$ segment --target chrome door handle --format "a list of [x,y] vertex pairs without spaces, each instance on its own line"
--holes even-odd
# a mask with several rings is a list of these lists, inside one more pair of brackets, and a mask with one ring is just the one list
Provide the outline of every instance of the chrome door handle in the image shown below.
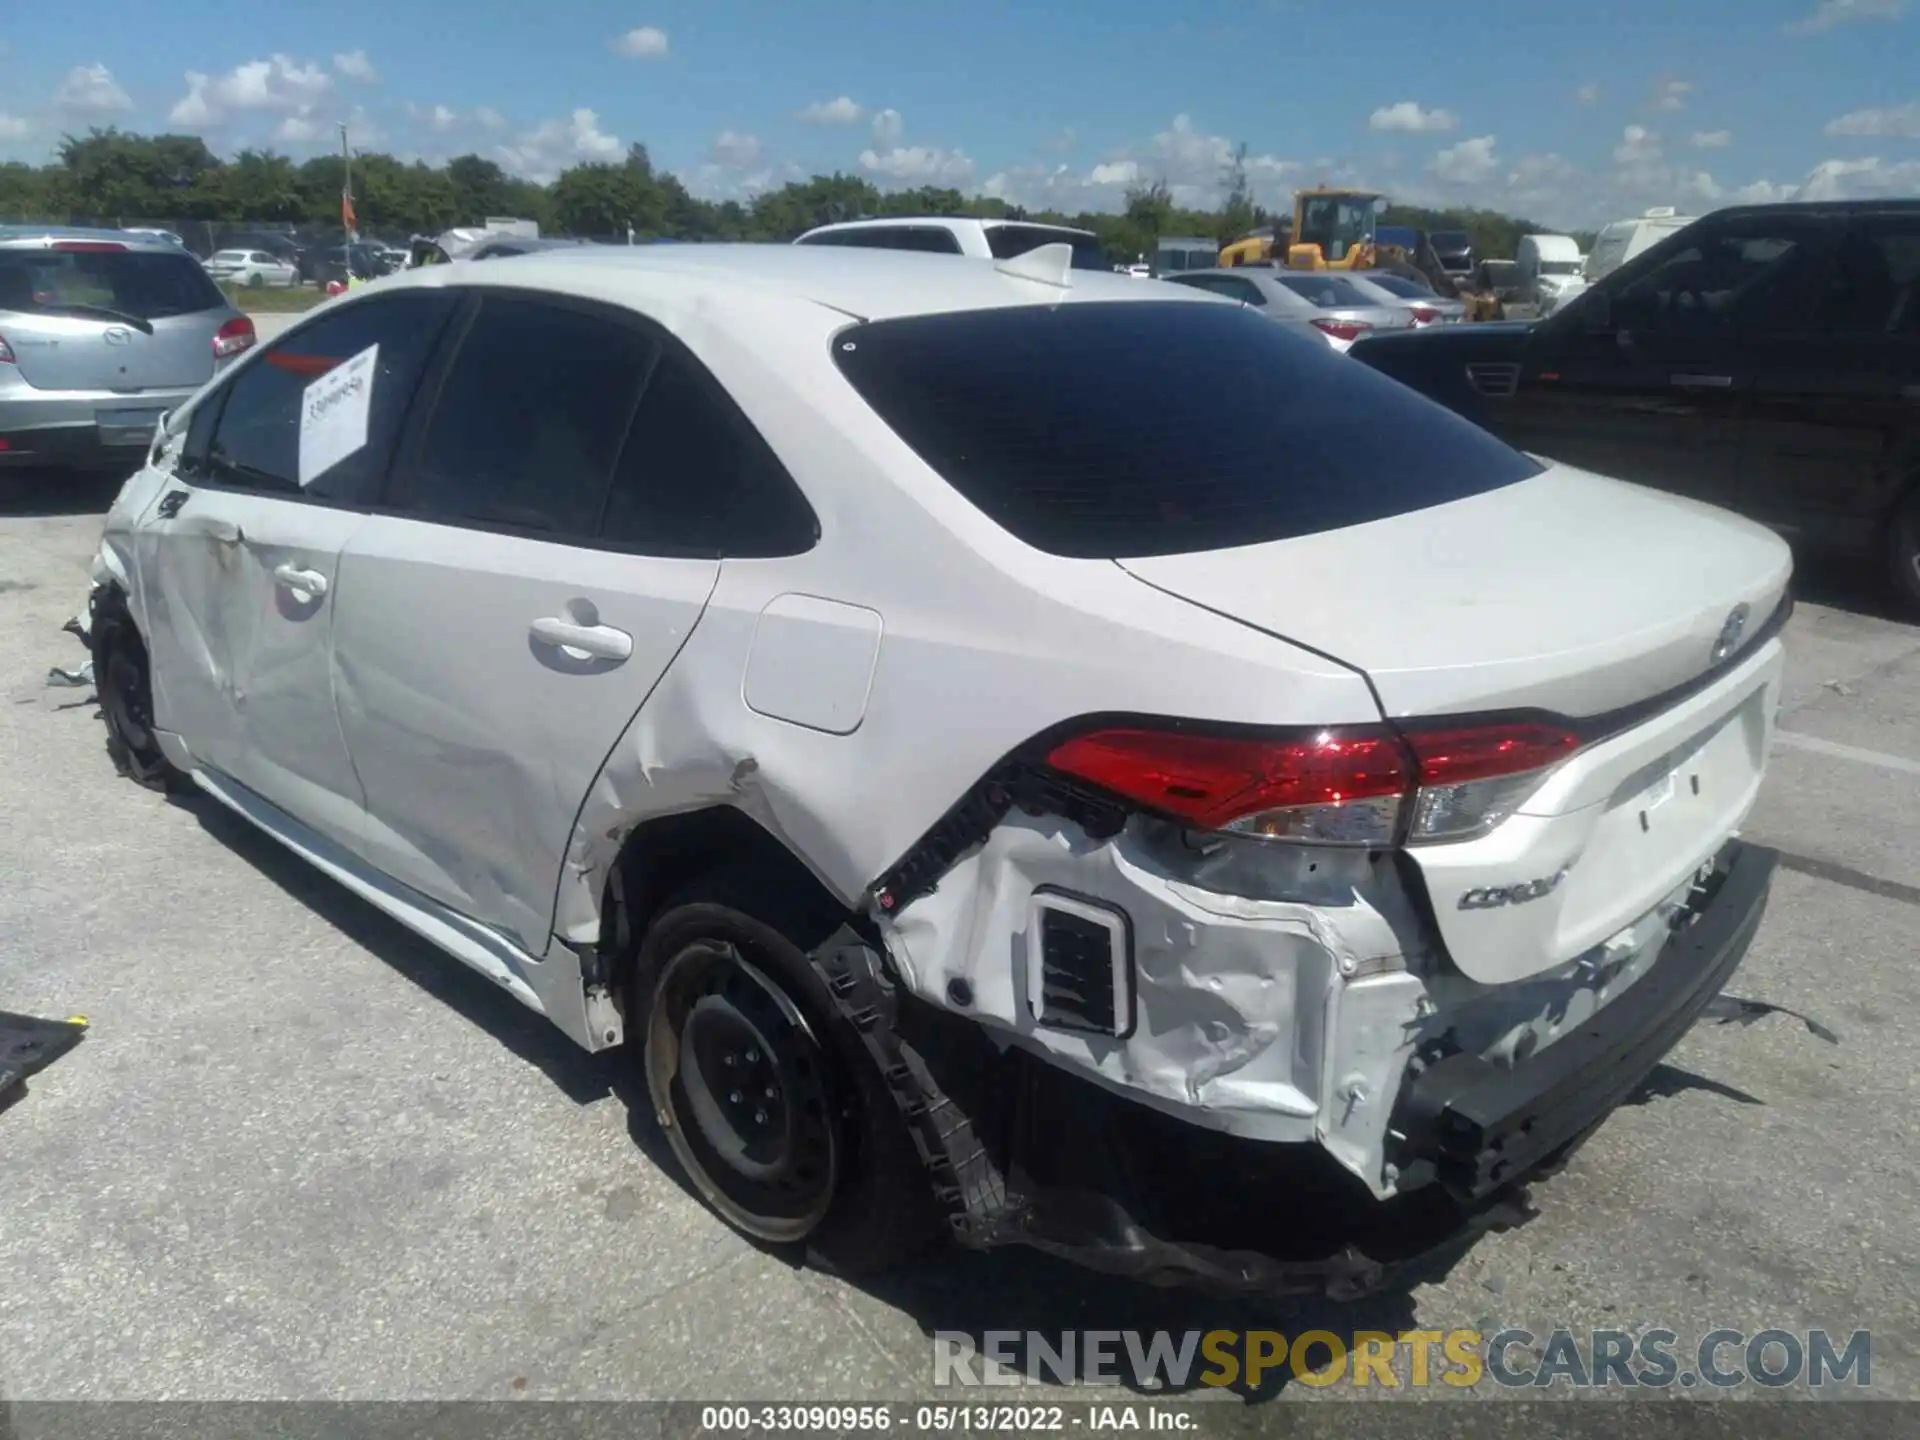
[[1733,384],[1733,377],[1718,375],[1676,374],[1671,377],[1671,384],[1679,388],[1718,389],[1731,388]]
[[576,659],[600,659],[618,662],[627,660],[634,650],[631,634],[606,625],[581,625],[570,620],[553,617],[543,617],[532,622],[529,635],[537,643],[561,650]]
[[327,577],[322,573],[287,563],[276,566],[273,572],[275,580],[281,587],[316,598],[324,596],[328,589]]

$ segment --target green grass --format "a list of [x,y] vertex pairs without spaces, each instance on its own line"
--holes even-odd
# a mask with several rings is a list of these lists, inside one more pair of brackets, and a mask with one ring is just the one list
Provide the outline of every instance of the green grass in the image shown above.
[[260,287],[250,288],[223,284],[220,289],[237,308],[250,313],[282,313],[303,312],[316,306],[328,298],[321,287],[299,286],[287,289]]

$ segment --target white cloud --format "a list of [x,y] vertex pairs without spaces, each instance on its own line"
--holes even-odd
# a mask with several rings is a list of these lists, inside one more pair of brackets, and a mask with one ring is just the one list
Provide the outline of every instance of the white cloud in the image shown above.
[[1695,149],[1720,149],[1728,147],[1733,143],[1733,133],[1725,128],[1718,130],[1695,132],[1690,136],[1690,143]]
[[976,168],[973,160],[962,151],[918,146],[892,148],[884,151],[864,150],[859,157],[860,167],[871,175],[909,187],[927,185],[950,187],[964,187],[972,181]]
[[1613,152],[1614,161],[1623,166],[1643,165],[1658,160],[1662,153],[1660,136],[1639,125],[1629,125],[1624,128],[1622,142]]
[[651,26],[641,26],[614,38],[610,43],[612,49],[618,54],[631,58],[645,59],[663,57],[669,52],[668,35],[661,29]]
[[336,72],[345,78],[363,83],[372,83],[378,80],[378,74],[364,49],[357,49],[350,52],[335,54],[333,58],[333,66]]
[[[994,173],[983,184],[983,192],[1033,209],[1050,208],[1069,213],[1119,209],[1128,186],[1164,181],[1177,206],[1216,207],[1222,198],[1228,168],[1237,147],[1229,137],[1205,134],[1187,115],[1178,115],[1168,129],[1153,136],[1144,146],[1124,148],[1085,168],[1058,162],[1021,166]],[[1245,168],[1254,199],[1272,209],[1288,204],[1291,189],[1305,164],[1267,154],[1248,155]],[[1322,164],[1319,172],[1331,181],[1343,184],[1353,177]]]
[[1414,101],[1409,100],[1376,109],[1369,118],[1369,129],[1378,132],[1409,132],[1418,133],[1450,131],[1458,127],[1458,116],[1444,109],[1424,109]]
[[762,145],[758,138],[750,134],[739,133],[729,129],[721,132],[710,147],[710,158],[714,164],[735,169],[750,169],[758,165],[762,157]]
[[627,149],[620,139],[599,129],[597,112],[579,107],[567,119],[551,119],[514,137],[513,143],[498,146],[496,152],[507,171],[547,184],[569,165],[586,162],[605,162],[619,159]]
[[[408,120],[439,135],[445,135],[463,127],[469,119],[442,103],[425,108],[408,101],[404,108]],[[477,113],[473,118],[478,121]]]
[[1602,87],[1597,83],[1590,82],[1580,86],[1574,93],[1574,98],[1577,104],[1585,106],[1591,106],[1599,101],[1603,93]]
[[1495,151],[1496,137],[1491,134],[1464,140],[1437,153],[1428,168],[1443,183],[1458,186],[1479,186],[1492,178],[1500,167]]
[[1678,112],[1685,108],[1686,96],[1695,88],[1691,82],[1679,80],[1665,80],[1657,88],[1653,108],[1663,112]]
[[756,195],[808,177],[798,165],[787,163],[744,170],[738,167],[708,162],[688,172],[680,172],[678,177],[692,195],[713,202],[750,200]]
[[34,133],[36,126],[34,122],[27,118],[0,113],[0,141],[16,141],[25,139]]
[[324,132],[324,125],[309,114],[294,114],[283,119],[273,133],[273,138],[278,142],[291,145],[310,144]]
[[65,114],[76,117],[104,117],[131,110],[134,104],[126,90],[116,81],[108,67],[96,62],[92,65],[76,66],[67,74],[60,86],[55,99],[55,106]]
[[1909,160],[1889,163],[1875,157],[1855,160],[1828,159],[1816,166],[1792,195],[1792,200],[1823,201],[1905,195],[1920,189],[1920,160]]
[[222,124],[230,112],[261,110],[306,113],[332,90],[334,80],[320,65],[296,61],[278,52],[268,58],[244,62],[223,76],[213,77],[201,72],[186,71],[187,93],[169,110],[169,123],[188,129],[208,129]]
[[1823,129],[1828,137],[1920,138],[1920,100],[1900,106],[1853,111],[1830,121]]
[[849,125],[859,123],[865,114],[864,108],[850,97],[843,94],[834,99],[810,104],[797,113],[796,118],[802,122],[826,125]]
[[1787,34],[1806,35],[1821,33],[1846,24],[1866,20],[1893,21],[1899,19],[1906,9],[1906,0],[1821,0],[1814,11],[1802,19],[1784,27]]
[[904,122],[900,110],[887,108],[875,113],[872,118],[871,131],[874,144],[883,149],[894,147],[904,132]]
[[490,107],[477,107],[473,114],[474,121],[484,129],[497,132],[506,128],[507,122],[504,116]]

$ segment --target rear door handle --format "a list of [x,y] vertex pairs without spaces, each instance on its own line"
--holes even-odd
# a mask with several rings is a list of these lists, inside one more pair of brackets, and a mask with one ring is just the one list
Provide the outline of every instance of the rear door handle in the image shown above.
[[628,633],[607,625],[585,626],[563,618],[544,617],[534,621],[530,628],[531,638],[537,643],[561,650],[574,659],[600,659],[618,662],[627,660],[633,652],[633,639]]
[[1689,389],[1719,389],[1732,388],[1734,377],[1721,375],[1687,374],[1676,374],[1671,377],[1671,383],[1674,387]]
[[286,589],[316,598],[324,596],[329,588],[327,578],[324,574],[289,563],[283,563],[275,568],[273,573],[276,583]]

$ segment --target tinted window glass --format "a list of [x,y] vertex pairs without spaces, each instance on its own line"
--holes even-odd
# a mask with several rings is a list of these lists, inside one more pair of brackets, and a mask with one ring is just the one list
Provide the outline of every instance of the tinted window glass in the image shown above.
[[[220,412],[203,474],[217,483],[312,496],[337,501],[366,502],[377,494],[389,450],[427,357],[455,301],[446,293],[413,292],[359,301],[306,325],[272,346],[235,374]],[[328,468],[302,478],[300,433],[307,388],[341,363],[378,345],[368,412],[367,443]]]
[[1348,280],[1335,276],[1275,275],[1278,283],[1321,308],[1368,306],[1375,303]]
[[1042,227],[1016,224],[1005,224],[986,228],[986,236],[990,252],[996,259],[1009,259],[1047,244],[1068,243],[1072,248],[1072,268],[1109,271],[1111,267],[1099,242],[1091,235],[1078,235]]
[[185,254],[135,251],[72,251],[0,249],[0,309],[29,314],[85,314],[85,307],[103,307],[141,319],[154,320],[219,308],[227,302],[199,263]]
[[776,456],[719,384],[692,357],[670,342],[649,380],[623,451],[601,529],[603,538],[649,553],[755,557],[797,554],[809,550],[819,534],[813,512]]
[[1920,216],[1869,217],[1855,222],[1840,247],[1822,290],[1813,328],[1822,333],[1920,335]]
[[936,227],[909,227],[886,232],[891,237],[886,243],[892,248],[898,248],[928,253],[957,254],[963,253],[959,241],[950,231]]
[[1366,278],[1375,285],[1398,297],[1410,299],[1431,299],[1434,293],[1431,289],[1406,278],[1382,272],[1368,272]]
[[[1241,308],[1112,302],[1012,308],[876,322],[846,330],[834,341],[833,354],[850,382],[938,474],[993,520],[1024,542],[1055,554],[1080,557],[1136,557],[1247,545],[1349,526],[1495,489],[1540,473],[1536,463],[1405,387]],[[1193,386],[1194,374],[1231,374],[1230,386]]]
[[534,300],[485,295],[445,375],[431,416],[410,457],[403,492],[405,508],[430,517],[572,536],[592,535],[621,442],[655,346],[637,327],[603,316]]
[[1733,330],[1790,327],[1805,314],[1804,282],[1809,278],[1821,235],[1818,226],[1789,217],[1757,218],[1715,227],[1701,226],[1689,231],[1690,241],[1675,246],[1627,278],[1611,297],[1613,321],[1621,328],[1659,333],[1715,333]]

